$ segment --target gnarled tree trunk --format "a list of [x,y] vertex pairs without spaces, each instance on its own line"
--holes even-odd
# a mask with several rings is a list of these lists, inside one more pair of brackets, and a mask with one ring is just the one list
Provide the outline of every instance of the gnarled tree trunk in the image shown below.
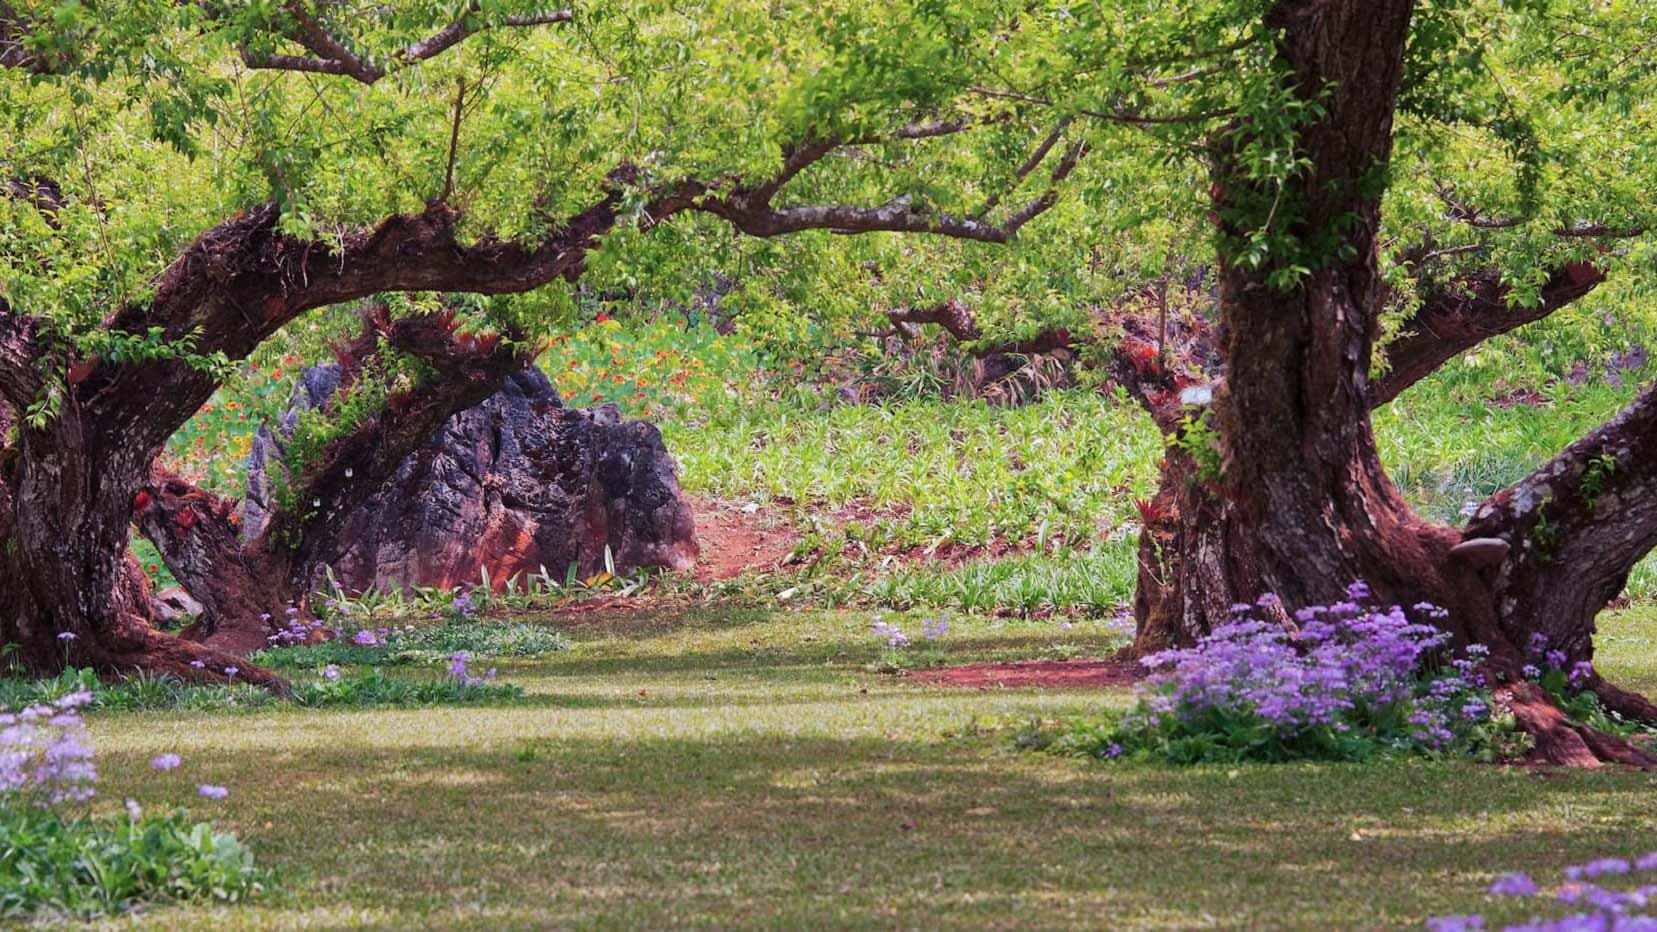
[[[1450,611],[1444,624],[1460,646],[1480,642],[1492,648],[1492,668],[1515,684],[1506,688],[1516,717],[1537,739],[1537,756],[1556,763],[1651,762],[1629,743],[1570,723],[1518,674],[1530,632],[1544,630],[1580,658],[1591,650],[1592,615],[1614,594],[1657,522],[1632,514],[1624,536],[1562,530],[1554,558],[1574,562],[1544,573],[1523,527],[1538,520],[1537,499],[1552,496],[1551,529],[1587,514],[1581,495],[1535,481],[1496,497],[1465,532],[1420,518],[1402,498],[1380,461],[1370,419],[1371,408],[1455,354],[1455,340],[1477,341],[1489,328],[1451,328],[1429,315],[1462,312],[1458,320],[1473,320],[1482,307],[1506,302],[1494,277],[1479,278],[1425,305],[1421,341],[1404,341],[1392,382],[1370,378],[1384,295],[1378,268],[1379,190],[1374,180],[1387,165],[1412,7],[1408,0],[1327,3],[1284,0],[1267,17],[1294,93],[1320,104],[1322,114],[1300,129],[1297,150],[1308,166],[1280,192],[1257,189],[1231,155],[1249,127],[1235,128],[1215,143],[1214,190],[1221,237],[1220,332],[1225,371],[1208,407],[1186,408],[1208,431],[1195,431],[1173,410],[1157,418],[1176,441],[1162,468],[1160,492],[1147,506],[1140,550],[1137,653],[1190,643],[1227,619],[1231,605],[1274,592],[1288,607],[1340,601],[1349,582],[1365,580],[1378,598],[1407,605],[1427,600]],[[1337,244],[1290,288],[1273,286],[1274,267],[1240,262],[1234,250],[1261,216],[1260,204],[1276,204],[1298,243]],[[1598,273],[1574,267],[1561,270],[1545,299],[1556,306],[1594,287]],[[1607,428],[1608,435],[1566,453],[1578,492],[1594,451],[1616,446],[1627,430]],[[1611,547],[1619,551],[1611,566],[1599,572],[1579,563]],[[1639,451],[1625,441],[1617,461],[1629,462]],[[1213,457],[1192,448],[1213,436]],[[1626,479],[1614,471],[1595,480],[1602,485]]]

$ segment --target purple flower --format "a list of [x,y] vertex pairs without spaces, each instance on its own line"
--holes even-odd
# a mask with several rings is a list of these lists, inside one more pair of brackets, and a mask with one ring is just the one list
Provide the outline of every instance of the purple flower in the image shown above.
[[1564,872],[1566,877],[1571,880],[1577,880],[1585,878],[1591,879],[1607,875],[1620,875],[1629,873],[1631,869],[1630,863],[1626,860],[1613,857],[1606,857],[1593,860],[1580,865],[1574,865],[1566,868]]
[[1551,669],[1556,669],[1563,670],[1568,660],[1568,656],[1564,651],[1558,650],[1548,650],[1545,656],[1546,665]]
[[229,678],[233,678],[240,672],[239,667],[233,666],[226,666],[223,670],[224,674]]
[[1636,870],[1645,871],[1657,870],[1657,851],[1653,851],[1642,856],[1633,863]]
[[359,646],[377,646],[378,641],[374,633],[366,629],[359,629],[352,638],[352,643]]
[[175,769],[181,765],[181,759],[179,755],[170,753],[157,756],[151,762],[151,767],[156,770],[167,771]]
[[125,807],[129,817],[133,821],[140,819],[142,815],[142,810],[138,803],[130,798],[125,801]]
[[195,660],[190,663],[190,667],[197,669],[204,669],[205,665],[204,661],[199,660]]
[[1113,741],[1104,751],[1104,756],[1108,759],[1113,759],[1121,756],[1124,752],[1122,745]]
[[1538,891],[1538,885],[1526,874],[1522,872],[1512,872],[1499,877],[1489,886],[1489,892],[1494,895],[1524,897],[1535,895]]
[[204,784],[199,786],[197,791],[199,796],[206,798],[218,800],[228,797],[228,789],[222,786]]
[[57,639],[64,642],[77,640],[78,636],[72,632],[66,631],[58,634]]
[[1572,668],[1568,678],[1570,685],[1574,688],[1580,689],[1591,679],[1594,673],[1591,661],[1584,660],[1576,663]]
[[1354,602],[1360,602],[1370,597],[1372,593],[1369,584],[1362,580],[1356,580],[1347,587],[1348,598]]

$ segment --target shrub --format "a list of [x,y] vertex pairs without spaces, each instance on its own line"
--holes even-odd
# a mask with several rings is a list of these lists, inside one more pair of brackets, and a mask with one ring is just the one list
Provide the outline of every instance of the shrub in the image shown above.
[[[1487,752],[1501,730],[1491,722],[1491,697],[1477,668],[1487,651],[1475,644],[1466,658],[1445,666],[1439,664],[1448,636],[1431,625],[1414,622],[1402,608],[1363,607],[1368,587],[1355,583],[1346,602],[1298,610],[1295,628],[1260,617],[1279,610],[1276,598],[1268,595],[1256,605],[1235,605],[1232,619],[1190,648],[1154,654],[1144,662],[1157,671],[1142,688],[1138,707],[1119,720],[1080,725],[1054,743],[1066,750],[1105,757],[1140,756],[1182,763],[1304,759],[1359,760],[1387,752],[1430,754]],[[1424,603],[1413,608],[1419,618],[1442,618],[1442,610]]]
[[139,903],[169,900],[216,900],[235,903],[271,886],[271,875],[255,866],[250,852],[233,835],[214,832],[208,824],[191,821],[182,810],[158,818],[133,815],[108,819],[62,818],[51,812],[25,806],[0,810],[0,917],[13,918],[52,912],[87,917],[127,910]]
[[377,668],[351,674],[342,674],[318,682],[294,686],[293,701],[298,705],[314,707],[379,705],[410,706],[495,703],[516,701],[525,698],[522,689],[511,684],[495,684],[469,674],[438,680],[413,680],[389,676]]
[[[91,691],[79,690],[11,712],[0,712],[0,917],[13,918],[48,912],[87,917],[122,910],[142,901],[161,899],[214,899],[234,901],[264,888],[268,878],[254,867],[250,853],[232,836],[213,832],[207,824],[192,823],[182,811],[160,818],[144,818],[137,804],[129,801],[125,819],[101,820],[67,814],[94,798],[97,770],[80,710],[94,699]],[[160,770],[179,766],[177,755],[163,755],[151,765]],[[222,799],[223,788],[202,787],[202,794]]]
[[569,641],[561,633],[542,626],[520,623],[457,622],[423,627],[410,626],[337,632],[335,639],[315,644],[268,648],[254,656],[258,661],[272,667],[309,668],[330,664],[363,666],[448,663],[455,652],[464,651],[477,658],[523,658],[538,657],[568,649]]

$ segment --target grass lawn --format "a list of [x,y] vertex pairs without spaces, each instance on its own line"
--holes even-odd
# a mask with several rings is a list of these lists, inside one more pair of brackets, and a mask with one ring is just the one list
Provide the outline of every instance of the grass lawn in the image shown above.
[[[571,629],[578,646],[546,661],[502,668],[501,675],[531,692],[530,703],[503,708],[96,715],[103,807],[117,809],[125,795],[159,808],[190,796],[192,809],[235,831],[286,878],[284,891],[253,906],[153,909],[140,919],[161,927],[936,927],[1418,928],[1426,916],[1470,910],[1509,920],[1480,892],[1496,872],[1521,868],[1551,879],[1563,865],[1599,854],[1635,855],[1657,847],[1651,807],[1657,774],[1549,772],[1460,764],[1310,765],[1178,770],[1085,762],[1009,750],[1009,728],[1034,716],[1058,718],[1129,701],[1125,692],[944,691],[870,671],[882,652],[863,614],[700,611],[668,617],[591,620]],[[952,660],[1069,654],[1111,643],[1106,625],[955,620],[945,643]],[[1606,624],[1602,666],[1622,683],[1657,690],[1657,613],[1626,613]],[[163,775],[146,762],[164,751],[182,754],[186,766]],[[224,802],[191,798],[200,782],[229,786]]]

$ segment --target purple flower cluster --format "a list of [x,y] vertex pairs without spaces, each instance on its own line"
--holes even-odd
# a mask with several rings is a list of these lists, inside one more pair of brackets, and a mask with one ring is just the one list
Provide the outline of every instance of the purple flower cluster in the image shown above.
[[493,681],[496,675],[496,668],[490,668],[481,676],[472,674],[468,667],[470,656],[467,652],[461,651],[452,655],[448,671],[451,677],[464,687],[477,687]]
[[888,646],[895,649],[900,649],[909,646],[911,640],[901,629],[896,626],[881,620],[877,615],[871,628],[877,636],[886,640]]
[[[1552,919],[1534,918],[1527,923],[1505,927],[1506,932],[1632,932],[1657,929],[1657,884],[1645,884],[1615,890],[1590,881],[1657,871],[1657,851],[1631,861],[1616,857],[1604,857],[1568,867],[1562,873],[1566,881],[1552,898],[1556,903],[1576,911],[1563,917]],[[1500,876],[1487,888],[1490,895],[1520,898],[1545,898],[1541,886],[1524,873],[1515,872]],[[1483,916],[1474,914],[1437,917],[1426,922],[1428,932],[1458,932],[1486,929]]]
[[1591,661],[1583,660],[1571,663],[1567,651],[1551,647],[1548,636],[1540,632],[1532,633],[1525,652],[1529,661],[1520,672],[1528,679],[1538,682],[1551,691],[1562,694],[1566,688],[1580,692],[1587,689],[1596,674]]
[[470,618],[476,614],[478,610],[473,590],[463,591],[457,588],[452,604],[453,614],[456,620],[464,620]]
[[941,616],[936,619],[926,620],[923,624],[923,636],[928,640],[936,640],[948,634],[950,627],[946,616]]
[[1233,605],[1231,619],[1190,648],[1161,652],[1143,661],[1158,672],[1144,684],[1140,711],[1125,724],[1138,729],[1195,725],[1218,719],[1259,723],[1285,745],[1313,732],[1344,734],[1382,722],[1403,724],[1402,742],[1440,751],[1454,742],[1458,725],[1486,720],[1491,709],[1479,690],[1484,684],[1478,669],[1488,652],[1477,644],[1467,657],[1429,679],[1422,677],[1423,662],[1446,646],[1448,635],[1432,625],[1411,619],[1439,620],[1444,610],[1422,602],[1411,609],[1364,607],[1370,588],[1360,581],[1349,587],[1348,599],[1331,605],[1304,607],[1294,612],[1295,627],[1280,623],[1281,602],[1270,594],[1253,605]]
[[[301,644],[311,642],[324,625],[323,619],[317,618],[306,621],[300,617],[300,608],[291,604],[285,611],[285,620],[277,630],[265,639],[274,646]],[[271,619],[270,614],[262,614],[261,619],[269,623]]]
[[90,800],[95,794],[96,768],[79,709],[93,698],[89,691],[78,691],[51,702],[32,706],[15,713],[0,713],[0,802],[18,799],[46,808],[65,803],[78,803]]

